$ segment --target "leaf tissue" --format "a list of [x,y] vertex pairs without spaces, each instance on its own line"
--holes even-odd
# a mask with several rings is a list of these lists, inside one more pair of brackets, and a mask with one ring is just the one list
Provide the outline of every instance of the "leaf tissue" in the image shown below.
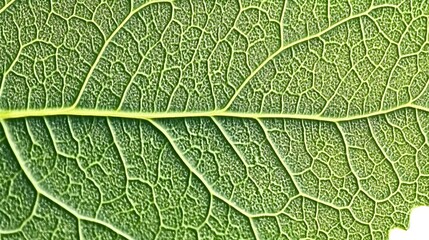
[[429,2],[417,0],[213,0],[209,1],[189,0],[75,0],[1,0],[0,8],[0,239],[388,239],[389,230],[395,227],[406,228],[412,207],[429,205]]

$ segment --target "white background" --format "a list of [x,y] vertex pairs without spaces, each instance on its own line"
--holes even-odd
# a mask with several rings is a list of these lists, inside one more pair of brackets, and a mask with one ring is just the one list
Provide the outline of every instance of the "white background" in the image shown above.
[[389,236],[389,240],[429,240],[429,207],[419,207],[413,209],[411,213],[410,220],[410,225],[407,231],[396,229],[391,230]]

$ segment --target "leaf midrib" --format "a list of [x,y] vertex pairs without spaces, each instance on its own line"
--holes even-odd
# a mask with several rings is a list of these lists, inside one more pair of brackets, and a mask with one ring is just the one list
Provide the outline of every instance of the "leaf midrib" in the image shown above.
[[[224,117],[247,118],[261,119],[266,118],[280,118],[289,119],[312,120],[330,122],[338,122],[347,121],[369,117],[388,113],[399,109],[408,108],[413,108],[429,112],[429,108],[424,107],[408,103],[389,109],[371,112],[359,115],[355,115],[340,117],[335,117],[327,116],[322,113],[317,115],[293,113],[257,113],[235,112],[229,110],[231,106],[236,98],[247,84],[267,63],[271,61],[285,50],[299,44],[321,36],[347,21],[367,15],[376,9],[383,8],[397,8],[397,5],[385,4],[371,6],[365,11],[351,15],[333,24],[319,32],[286,44],[282,42],[281,46],[278,50],[271,54],[255,69],[246,78],[223,108],[218,110],[206,111],[172,112],[135,112],[123,110],[104,110],[79,108],[78,106],[85,87],[104,51],[116,34],[128,21],[137,12],[151,4],[160,3],[171,3],[171,0],[154,0],[146,3],[132,10],[105,41],[100,52],[85,79],[82,87],[76,99],[70,107],[65,108],[31,109],[9,110],[0,110],[0,120],[19,118],[34,117],[59,116],[61,115],[78,116],[111,117],[139,119],[144,119],[148,120],[152,119],[175,118],[200,117]],[[12,0],[8,6],[14,1]]]
[[320,114],[314,115],[310,114],[288,113],[263,113],[235,112],[224,110],[220,110],[197,112],[136,112],[121,110],[103,110],[95,109],[73,108],[62,108],[17,110],[0,111],[0,120],[14,119],[18,118],[37,117],[62,116],[77,116],[100,117],[108,117],[134,119],[139,119],[150,120],[157,119],[186,118],[209,117],[226,117],[241,118],[264,119],[274,118],[279,119],[289,119],[308,120],[328,122],[343,122],[373,117],[390,113],[402,109],[413,109],[425,112],[429,112],[429,108],[411,103],[406,103],[392,108],[363,114],[340,117],[333,117]]

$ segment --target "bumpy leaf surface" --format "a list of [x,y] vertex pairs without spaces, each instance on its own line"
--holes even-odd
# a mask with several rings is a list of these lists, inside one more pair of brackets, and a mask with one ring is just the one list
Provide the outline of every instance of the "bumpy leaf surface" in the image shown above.
[[387,239],[389,230],[394,227],[406,228],[411,207],[429,204],[429,2],[417,0],[269,0],[201,1],[197,0],[119,1],[86,0],[70,1],[2,0],[0,8],[0,239]]

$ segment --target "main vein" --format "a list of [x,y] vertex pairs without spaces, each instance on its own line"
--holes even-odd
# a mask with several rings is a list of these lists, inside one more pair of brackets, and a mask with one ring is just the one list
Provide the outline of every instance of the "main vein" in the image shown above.
[[223,110],[206,111],[198,112],[136,112],[121,110],[102,110],[94,109],[72,108],[35,109],[21,110],[0,111],[0,120],[20,118],[35,117],[62,116],[82,116],[105,117],[110,117],[136,119],[144,119],[148,120],[153,119],[178,118],[211,117],[224,117],[243,118],[264,119],[271,118],[292,119],[309,120],[331,122],[341,122],[367,118],[390,113],[402,109],[410,108],[426,112],[429,112],[429,108],[428,108],[411,103],[407,103],[396,107],[384,110],[355,115],[335,117],[336,116],[317,115],[297,113],[262,113],[234,112]]

